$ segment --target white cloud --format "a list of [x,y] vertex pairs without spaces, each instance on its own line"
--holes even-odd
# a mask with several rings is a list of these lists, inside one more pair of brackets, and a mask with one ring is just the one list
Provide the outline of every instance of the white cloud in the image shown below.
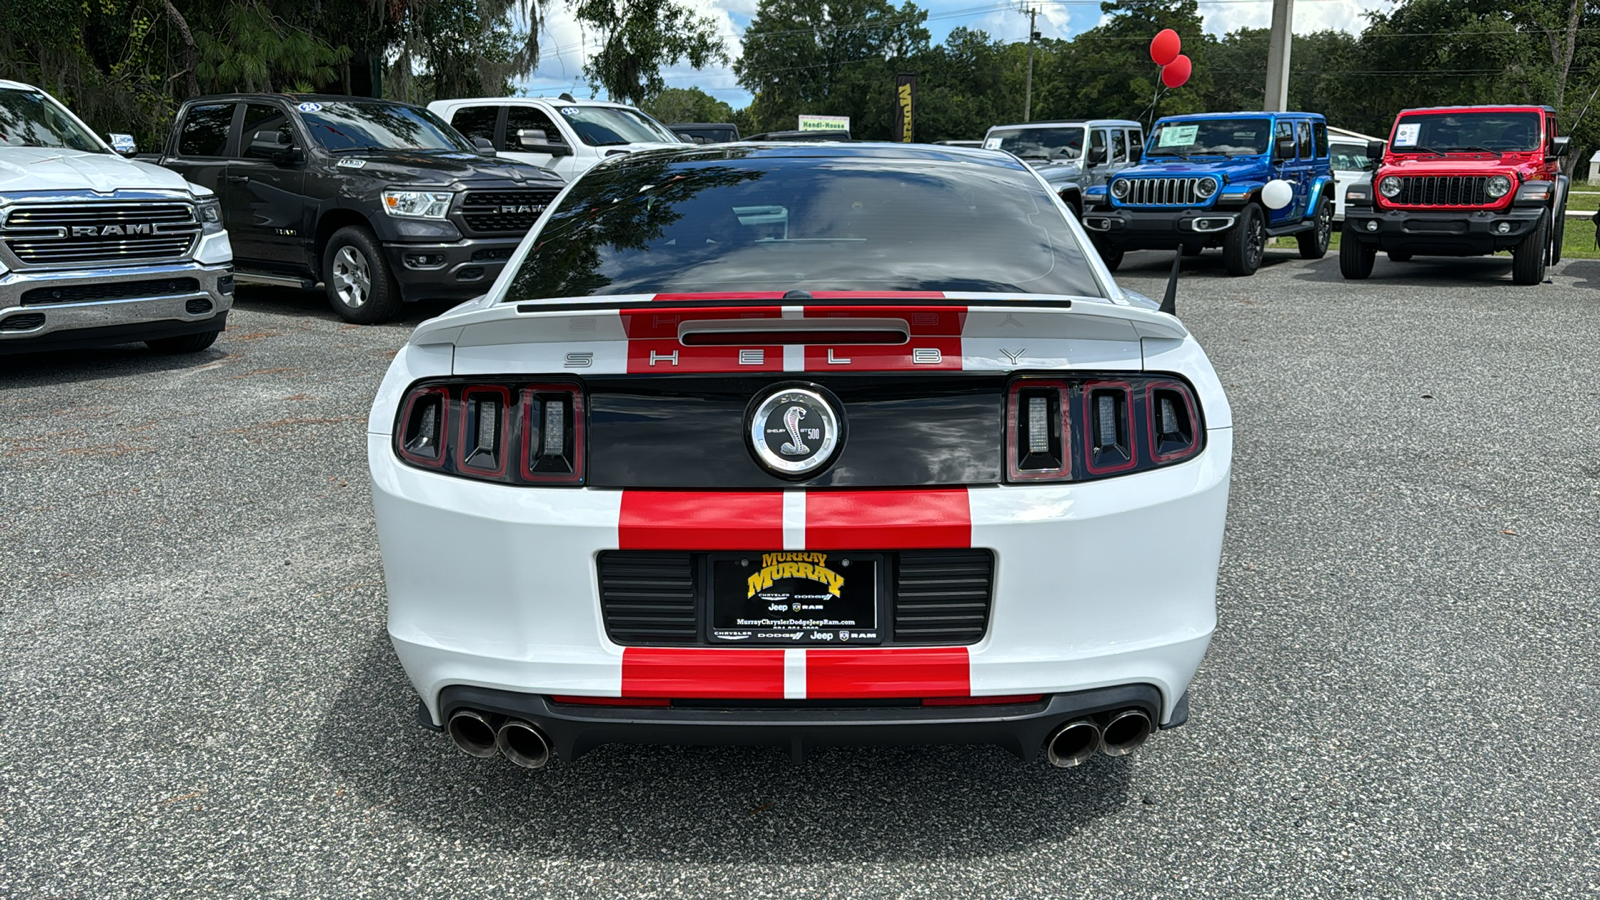
[[[1366,24],[1365,13],[1380,10],[1393,5],[1387,0],[1301,0],[1293,6],[1293,32],[1302,34],[1332,29],[1360,34]],[[1201,9],[1205,31],[1215,34],[1225,34],[1244,27],[1267,28],[1271,25],[1272,3],[1268,0],[1252,3],[1228,3],[1202,4]]]

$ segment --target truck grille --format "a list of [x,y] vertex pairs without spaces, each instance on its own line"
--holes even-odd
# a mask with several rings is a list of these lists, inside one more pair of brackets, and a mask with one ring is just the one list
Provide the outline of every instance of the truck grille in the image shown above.
[[21,305],[35,305],[118,300],[130,298],[156,298],[194,293],[200,290],[199,281],[193,278],[176,278],[162,280],[82,284],[69,286],[36,288],[23,292],[21,296]]
[[[904,551],[888,554],[895,572],[891,602],[892,636],[884,645],[967,645],[979,642],[986,633],[992,597],[994,556],[983,548],[928,551]],[[610,551],[599,554],[598,569],[602,613],[608,637],[621,645],[692,645],[701,643],[701,588],[698,575],[705,554],[676,552]]]
[[1126,180],[1130,187],[1127,196],[1118,202],[1124,206],[1183,206],[1202,205],[1208,198],[1201,198],[1198,194],[1196,187],[1203,179],[1210,182],[1210,178],[1186,177],[1182,178],[1131,178]]
[[131,264],[177,260],[187,257],[201,228],[190,205],[184,204],[87,203],[68,206],[21,206],[9,212],[0,231],[6,248],[24,265],[67,267],[78,265]]
[[1408,206],[1487,206],[1492,202],[1487,193],[1488,176],[1408,176],[1399,178],[1401,189],[1398,195],[1389,202],[1395,205]]
[[461,204],[461,215],[468,229],[475,234],[522,234],[531,228],[559,191],[552,189],[502,191],[469,191],[464,194]]

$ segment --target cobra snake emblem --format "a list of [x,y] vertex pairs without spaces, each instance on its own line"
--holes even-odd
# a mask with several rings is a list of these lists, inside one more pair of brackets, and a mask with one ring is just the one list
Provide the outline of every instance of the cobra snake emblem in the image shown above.
[[798,426],[800,421],[807,415],[807,410],[800,406],[791,406],[784,414],[783,422],[791,438],[791,442],[786,442],[780,446],[780,453],[795,455],[802,455],[810,453],[810,448],[802,442]]

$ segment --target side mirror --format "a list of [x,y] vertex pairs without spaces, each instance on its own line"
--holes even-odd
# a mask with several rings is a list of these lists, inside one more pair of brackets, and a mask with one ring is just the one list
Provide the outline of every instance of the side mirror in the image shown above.
[[496,155],[495,149],[491,141],[480,136],[473,138],[474,146],[479,155],[491,157]]
[[299,152],[290,139],[280,131],[260,131],[253,134],[247,150],[248,155],[259,156],[281,161],[293,160],[299,158]]
[[1279,137],[1274,141],[1273,158],[1276,160],[1286,160],[1295,158],[1297,152],[1295,139],[1292,137]]
[[132,135],[120,133],[109,133],[107,137],[114,152],[123,157],[132,158],[137,152],[136,142]]
[[1131,144],[1129,148],[1129,160],[1133,163],[1137,163],[1142,161],[1143,149],[1141,144]]
[[1107,148],[1103,146],[1090,148],[1086,158],[1088,166],[1093,166],[1105,163],[1107,158]]
[[1386,142],[1381,140],[1375,140],[1367,142],[1366,152],[1368,159],[1381,161],[1386,149]]
[[564,156],[572,154],[572,150],[567,144],[550,142],[543,129],[519,129],[517,133],[518,145],[521,150],[529,152],[549,154],[553,156]]
[[1558,158],[1566,156],[1569,151],[1570,136],[1557,136],[1551,138],[1551,150],[1550,154],[1551,158]]

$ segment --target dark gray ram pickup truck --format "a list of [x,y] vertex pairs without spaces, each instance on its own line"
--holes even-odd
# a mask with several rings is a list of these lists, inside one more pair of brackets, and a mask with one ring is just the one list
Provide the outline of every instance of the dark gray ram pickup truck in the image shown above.
[[539,167],[497,159],[422,107],[376,99],[324,95],[234,94],[195,98],[182,105],[160,164],[219,194],[239,280],[311,289],[322,282],[334,311],[351,322],[375,324],[396,315],[403,300],[466,300],[486,292],[525,234],[564,186],[559,176]]

